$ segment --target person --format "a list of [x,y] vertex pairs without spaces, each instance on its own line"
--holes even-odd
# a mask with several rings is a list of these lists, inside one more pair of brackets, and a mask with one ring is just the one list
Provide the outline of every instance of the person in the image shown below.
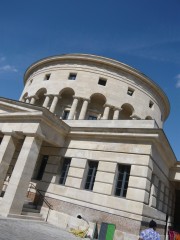
[[140,235],[139,240],[160,240],[160,236],[159,233],[156,232],[156,229],[157,225],[155,221],[151,220],[149,223],[149,228],[142,231],[141,231]]

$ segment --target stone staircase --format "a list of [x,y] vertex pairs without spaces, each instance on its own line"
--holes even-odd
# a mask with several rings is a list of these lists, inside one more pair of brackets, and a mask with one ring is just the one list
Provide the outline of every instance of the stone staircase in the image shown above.
[[14,214],[10,214],[8,217],[12,218],[16,218],[29,220],[44,221],[45,221],[45,220],[40,213],[40,210],[35,206],[31,200],[27,199],[24,204],[23,207],[21,215]]

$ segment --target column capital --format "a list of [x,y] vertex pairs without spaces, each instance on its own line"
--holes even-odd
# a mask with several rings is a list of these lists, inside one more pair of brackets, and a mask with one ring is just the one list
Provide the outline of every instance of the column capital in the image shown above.
[[84,101],[90,102],[90,99],[88,98],[82,98],[83,102]]
[[109,104],[106,104],[106,103],[102,106],[105,107],[114,108],[114,106]]
[[117,110],[121,111],[123,109],[120,107],[113,107],[114,112],[115,111]]
[[73,95],[73,99],[79,99],[77,100],[83,99],[81,97]]
[[59,94],[50,94],[47,96],[54,97],[58,97],[59,100],[61,97]]
[[4,131],[3,134],[6,135],[11,136],[18,139],[23,139],[24,137],[24,135],[22,131],[14,131],[8,132]]
[[45,93],[44,96],[49,96],[50,97],[55,96],[53,94],[49,94]]
[[21,131],[14,131],[8,132],[4,131],[1,133],[3,133],[5,137],[5,135],[14,137],[18,139],[22,139],[26,137],[32,137],[43,140],[46,138],[45,136],[41,134],[41,135],[37,133],[24,133]]
[[34,98],[35,98],[36,100],[40,98],[35,94],[35,95],[30,96],[28,97],[29,99]]
[[41,135],[37,133],[29,133],[24,136],[26,137],[33,137],[38,140],[41,140],[42,141],[46,139],[46,137],[45,136],[41,134]]

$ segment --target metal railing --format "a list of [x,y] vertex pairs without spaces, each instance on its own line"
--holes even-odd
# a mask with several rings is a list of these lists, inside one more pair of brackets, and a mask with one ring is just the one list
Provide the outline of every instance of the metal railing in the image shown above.
[[36,186],[32,183],[30,183],[29,186],[27,196],[28,198],[30,193],[34,193],[34,192],[31,191],[31,189],[34,189],[34,191],[35,189],[35,195],[33,203],[35,205],[36,209],[37,209],[39,205],[45,203],[48,208],[48,211],[45,221],[47,221],[49,214],[50,210],[53,210],[53,206],[49,203],[45,197],[41,192],[40,190],[36,188]]

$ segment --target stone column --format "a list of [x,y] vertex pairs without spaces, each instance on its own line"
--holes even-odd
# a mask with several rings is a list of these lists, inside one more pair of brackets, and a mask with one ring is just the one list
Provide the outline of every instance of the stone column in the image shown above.
[[113,120],[118,120],[119,118],[119,114],[121,110],[122,109],[116,108],[114,108],[114,111]]
[[55,111],[55,109],[57,105],[59,99],[59,95],[54,95],[54,97],[50,108],[50,112],[54,113]]
[[36,98],[37,100],[37,96],[35,95],[33,96],[31,96],[30,100],[30,104],[35,104]]
[[70,120],[74,119],[75,112],[78,104],[79,98],[78,97],[74,97],[74,98],[71,108],[68,118],[68,120]]
[[21,214],[22,209],[24,202],[26,198],[27,191],[34,169],[39,153],[42,141],[42,140],[39,139],[32,136],[26,136],[15,166],[9,183],[4,196],[1,203],[0,207],[0,211],[1,215],[6,216],[10,215],[11,214]]
[[43,107],[47,108],[50,100],[50,95],[46,95],[46,97],[43,104]]
[[5,178],[7,174],[8,169],[14,154],[16,148],[17,140],[11,135],[4,135],[4,136],[1,143],[0,148],[0,193],[1,193],[3,186]]
[[87,111],[89,100],[87,99],[83,99],[83,103],[79,117],[79,120],[84,120],[85,118],[86,113]]
[[109,105],[105,105],[105,107],[103,115],[102,120],[107,120],[109,116],[110,106]]

